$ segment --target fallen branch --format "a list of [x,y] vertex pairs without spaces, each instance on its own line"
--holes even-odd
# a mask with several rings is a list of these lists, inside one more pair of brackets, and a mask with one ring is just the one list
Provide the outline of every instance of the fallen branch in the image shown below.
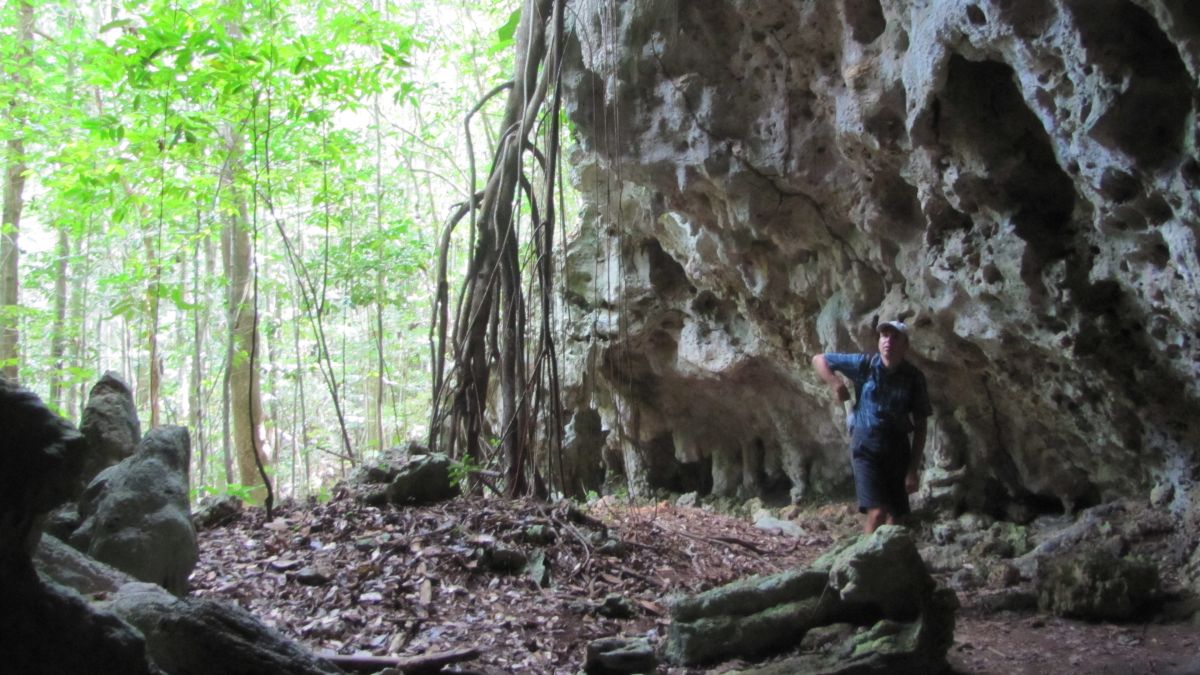
[[656,522],[652,522],[653,526],[664,531],[670,532],[698,541],[714,544],[723,544],[730,547],[735,545],[740,546],[749,550],[760,556],[764,555],[764,551],[754,544],[742,539],[730,536],[723,536],[709,537],[688,533],[688,532],[664,526]]
[[404,672],[425,672],[439,670],[446,665],[478,659],[480,651],[474,648],[468,648],[444,652],[404,657],[381,657],[373,656],[341,655],[328,652],[318,652],[318,656],[347,671],[373,673],[386,668],[392,668]]

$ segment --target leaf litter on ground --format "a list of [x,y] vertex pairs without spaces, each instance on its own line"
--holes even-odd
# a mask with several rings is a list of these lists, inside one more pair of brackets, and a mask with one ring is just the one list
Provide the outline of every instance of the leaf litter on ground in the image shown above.
[[605,636],[645,636],[656,645],[666,633],[669,595],[703,591],[748,575],[770,573],[812,561],[834,540],[832,532],[801,540],[756,528],[746,520],[697,508],[661,502],[637,505],[608,497],[587,505],[465,496],[428,507],[370,507],[357,499],[352,487],[343,487],[328,504],[283,505],[269,523],[260,509],[247,509],[235,521],[199,533],[201,559],[191,579],[192,595],[235,602],[280,632],[317,651],[366,657],[410,656],[470,648],[480,652],[471,668],[484,672],[572,673],[581,671],[587,643]]

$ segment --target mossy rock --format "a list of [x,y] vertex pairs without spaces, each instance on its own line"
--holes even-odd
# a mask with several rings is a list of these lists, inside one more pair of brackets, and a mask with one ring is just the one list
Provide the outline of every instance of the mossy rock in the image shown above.
[[1037,580],[1038,608],[1060,616],[1099,621],[1120,621],[1132,619],[1150,609],[1160,596],[1160,581],[1157,569],[1152,563],[1136,558],[1118,558],[1113,552],[1093,547],[1088,547],[1045,560],[1040,565]]

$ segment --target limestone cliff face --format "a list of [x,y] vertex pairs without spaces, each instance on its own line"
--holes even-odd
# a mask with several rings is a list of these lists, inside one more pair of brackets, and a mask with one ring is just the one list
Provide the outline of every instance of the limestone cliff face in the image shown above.
[[874,351],[876,322],[899,316],[914,326],[914,360],[927,374],[935,409],[924,477],[927,496],[974,508],[1072,508],[1114,495],[1155,493],[1186,507],[1200,441],[1200,165],[1196,145],[1197,78],[1200,74],[1200,5],[1190,0],[583,0],[573,3],[575,42],[565,78],[579,141],[575,179],[587,205],[582,234],[572,242],[567,264],[569,341],[564,347],[572,417],[567,448],[580,468],[571,480],[588,486],[602,451],[609,468],[627,471],[633,492],[657,486],[743,495],[824,493],[847,486],[850,479],[841,411],[810,369],[810,356],[823,351]]

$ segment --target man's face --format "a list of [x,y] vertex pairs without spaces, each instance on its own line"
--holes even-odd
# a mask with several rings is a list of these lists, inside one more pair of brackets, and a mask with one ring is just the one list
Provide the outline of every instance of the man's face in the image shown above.
[[879,333],[878,349],[886,365],[902,363],[905,358],[908,348],[908,338],[903,334],[890,327],[885,326]]

